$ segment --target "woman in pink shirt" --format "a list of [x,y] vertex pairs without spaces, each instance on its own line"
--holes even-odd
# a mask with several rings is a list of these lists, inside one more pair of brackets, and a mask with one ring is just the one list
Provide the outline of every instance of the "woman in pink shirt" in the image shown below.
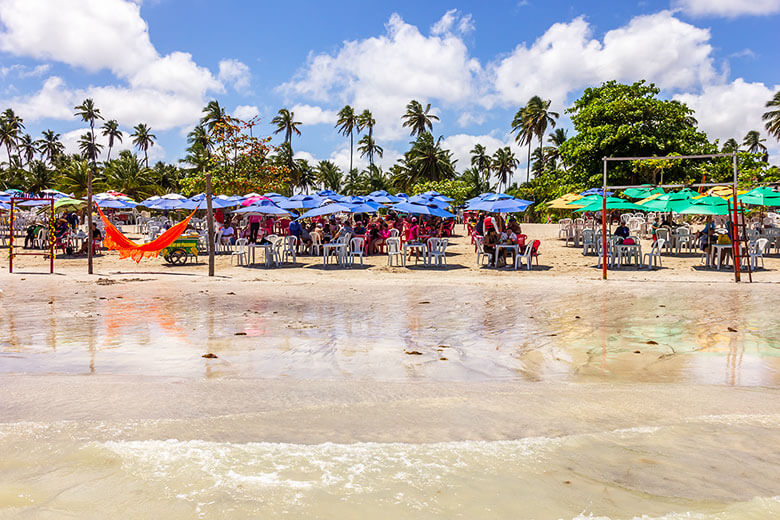
[[260,228],[260,224],[263,218],[259,215],[251,215],[248,217],[249,229],[249,243],[257,243],[258,233]]

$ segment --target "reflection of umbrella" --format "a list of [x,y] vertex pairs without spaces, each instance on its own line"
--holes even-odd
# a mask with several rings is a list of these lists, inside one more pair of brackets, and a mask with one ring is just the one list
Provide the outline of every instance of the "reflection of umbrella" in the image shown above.
[[706,196],[690,202],[689,206],[679,211],[680,214],[711,215],[729,215],[729,210],[727,201],[720,197]]
[[663,195],[666,192],[660,187],[654,187],[651,185],[645,185],[639,188],[629,188],[623,191],[624,195],[633,199],[644,199],[652,195],[657,194]]
[[290,215],[289,212],[277,206],[267,198],[259,201],[255,204],[234,211],[233,214],[263,215]]
[[466,208],[469,210],[473,210],[484,211],[494,213],[512,213],[525,211],[533,202],[524,200],[509,198],[510,199],[490,200],[486,200],[474,203]]
[[455,217],[455,215],[433,204],[428,205],[409,202],[401,202],[388,207],[401,213],[416,214],[435,216],[446,218],[450,218]]

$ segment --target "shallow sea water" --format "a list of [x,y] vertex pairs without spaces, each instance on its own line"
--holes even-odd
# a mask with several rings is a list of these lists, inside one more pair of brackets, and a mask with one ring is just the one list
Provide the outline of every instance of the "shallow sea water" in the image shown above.
[[[356,518],[744,519],[780,517],[780,409],[776,407],[780,362],[780,318],[768,311],[767,292],[739,292],[684,299],[659,288],[586,285],[520,293],[482,287],[385,287],[373,294],[337,286],[331,296],[312,301],[296,293],[233,292],[213,287],[185,298],[175,292],[142,293],[129,283],[105,288],[83,287],[78,294],[3,294],[0,300],[0,373],[9,389],[17,377],[33,407],[0,399],[0,518]],[[233,406],[243,395],[224,390],[222,384],[240,380],[258,391],[279,382],[299,390],[313,389],[304,412],[293,403],[273,416],[284,396],[220,413],[199,411],[197,404],[172,402],[151,412],[143,407],[148,377],[166,380],[194,393],[203,386]],[[342,402],[325,390],[329,384],[358,383],[360,398],[398,384],[410,393],[386,404]],[[104,376],[138,384],[98,402],[85,399],[95,381]],[[86,389],[83,410],[76,401],[65,410],[54,397],[63,376]],[[679,391],[681,400],[667,394],[669,415],[660,421],[645,393],[661,384]],[[397,419],[417,442],[370,441]],[[474,410],[473,428],[457,412],[475,404],[484,389],[484,410]],[[131,420],[110,409],[123,401],[144,412]],[[421,391],[416,400],[415,385],[440,387],[442,396]],[[284,442],[286,429],[299,420],[293,442]],[[546,397],[562,409],[538,412]],[[590,404],[604,392],[605,407],[596,409]],[[36,313],[14,312],[22,302]],[[514,399],[508,403],[497,398],[504,391]],[[214,352],[218,359],[202,359],[204,352]],[[712,399],[723,399],[723,414]]]

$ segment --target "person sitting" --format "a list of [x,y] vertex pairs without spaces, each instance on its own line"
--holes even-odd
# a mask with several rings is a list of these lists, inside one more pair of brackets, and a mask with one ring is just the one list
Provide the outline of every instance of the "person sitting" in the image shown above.
[[25,249],[32,246],[37,237],[39,232],[44,226],[40,223],[36,222],[26,228],[26,234],[24,244]]
[[[102,242],[103,238],[102,233],[94,221],[92,224],[92,238],[93,244],[98,243]],[[78,254],[87,254],[88,242],[87,240],[83,240],[82,247]],[[95,246],[93,245],[93,251]]]
[[707,216],[705,227],[701,231],[697,233],[699,248],[709,256],[711,250],[711,246],[715,243],[715,227],[711,216]]
[[480,213],[475,226],[475,231],[478,236],[484,236],[484,215]]
[[361,236],[366,234],[366,228],[363,223],[363,222],[359,220],[355,223],[354,232],[355,234]]
[[491,227],[484,238],[483,243],[483,248],[484,252],[488,255],[489,260],[488,267],[494,267],[494,261],[495,257],[496,247],[499,243],[499,237],[495,229]]
[[341,226],[335,234],[332,239],[332,241],[336,241],[340,238],[345,237],[347,234],[352,235],[354,234],[354,231],[350,224],[348,219],[343,222]]
[[327,241],[326,240],[322,225],[321,223],[317,223],[314,228],[311,232],[312,237],[315,235],[317,235],[319,239],[319,243],[324,243]]
[[75,230],[74,231],[78,229],[79,223],[79,219],[80,221],[78,214],[75,212],[70,212],[66,215],[66,219],[71,229]]
[[621,237],[621,240],[626,238],[630,236],[630,232],[629,228],[624,224],[626,223],[621,222],[621,223],[616,229],[614,233],[616,236]]
[[289,236],[295,236],[300,243],[302,231],[302,226],[298,220],[291,220],[288,226]]
[[308,250],[311,245],[313,241],[311,235],[311,233],[304,224],[301,227],[301,233],[299,239],[299,244],[303,245],[307,250]]
[[[510,229],[508,228],[501,232],[499,239],[499,243],[503,245],[517,245],[517,235]],[[515,250],[511,250],[505,248],[501,248],[499,256],[499,261],[501,265],[506,265],[506,256],[509,251],[511,251],[513,255]]]
[[231,224],[228,220],[223,227],[220,232],[220,242],[224,245],[232,245],[235,241],[235,230]]

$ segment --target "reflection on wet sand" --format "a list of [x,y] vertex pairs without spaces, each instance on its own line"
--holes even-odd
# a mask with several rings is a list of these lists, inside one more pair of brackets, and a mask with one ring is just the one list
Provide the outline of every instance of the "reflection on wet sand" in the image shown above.
[[[610,381],[681,381],[733,385],[772,385],[778,383],[778,317],[765,313],[765,299],[747,292],[717,298],[687,299],[672,297],[662,289],[625,290],[621,288],[590,286],[584,290],[568,287],[537,293],[520,293],[485,287],[447,288],[386,287],[375,293],[357,295],[349,288],[335,287],[327,298],[308,299],[304,287],[294,291],[243,292],[236,294],[201,291],[186,295],[147,288],[142,291],[124,291],[122,287],[88,288],[71,295],[48,295],[50,303],[29,304],[35,313],[13,312],[16,295],[5,294],[0,327],[0,353],[3,372],[134,374],[198,377],[286,377],[302,379],[341,378],[388,380],[445,380]],[[216,353],[215,361],[200,358],[204,352]]]

